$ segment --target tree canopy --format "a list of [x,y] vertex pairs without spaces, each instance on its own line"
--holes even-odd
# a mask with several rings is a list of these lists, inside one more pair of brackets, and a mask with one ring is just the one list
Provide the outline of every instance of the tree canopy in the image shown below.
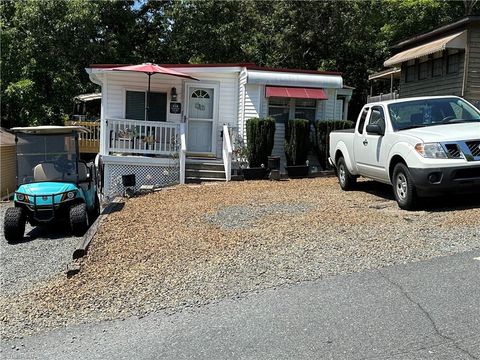
[[9,126],[61,123],[72,110],[74,96],[95,90],[96,86],[90,82],[84,68],[93,63],[138,63],[142,62],[173,63],[253,62],[261,66],[330,70],[342,71],[346,84],[355,87],[353,104],[361,105],[365,100],[369,72],[380,69],[390,52],[390,46],[402,39],[429,30],[467,15],[480,13],[478,1],[411,0],[327,1],[213,1],[169,0],[157,1],[139,0],[135,1],[43,0],[22,0],[14,2],[1,1],[1,114],[2,126]]

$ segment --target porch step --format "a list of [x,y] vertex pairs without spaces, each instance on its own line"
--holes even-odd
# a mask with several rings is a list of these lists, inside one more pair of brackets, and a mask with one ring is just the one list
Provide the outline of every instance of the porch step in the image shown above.
[[225,180],[225,174],[224,170],[215,170],[195,169],[187,168],[186,171],[186,176],[187,178],[194,177],[199,177],[210,178],[221,179]]
[[210,181],[225,181],[226,177],[225,176],[224,166],[222,160],[218,159],[207,160],[203,159],[187,159],[185,169],[186,173],[185,180],[188,183],[196,183]]
[[216,163],[212,162],[212,163],[203,162],[199,162],[191,163],[187,162],[186,165],[186,170],[197,170],[218,171],[224,171],[224,167],[223,163]]
[[214,178],[206,177],[187,177],[186,176],[185,181],[187,184],[195,183],[208,182],[212,182],[225,181],[225,179]]

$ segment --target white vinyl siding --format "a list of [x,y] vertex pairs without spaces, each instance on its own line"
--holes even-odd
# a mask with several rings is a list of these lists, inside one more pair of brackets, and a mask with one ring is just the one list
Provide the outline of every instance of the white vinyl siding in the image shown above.
[[[215,134],[217,143],[217,157],[221,157],[222,145],[221,131],[224,123],[232,127],[237,127],[238,107],[238,72],[226,73],[204,73],[191,73],[192,76],[198,79],[203,83],[209,82],[219,84],[219,108]],[[115,73],[111,72],[106,74],[107,80],[102,89],[104,96],[103,102],[105,118],[126,118],[126,91],[146,91],[148,86],[148,77],[144,74],[122,72]],[[184,85],[184,80],[170,76],[152,75],[151,80],[151,92],[167,93],[167,121],[179,123],[182,119],[185,112]],[[178,100],[182,105],[182,114],[172,114],[169,112],[170,96],[172,86],[176,88]],[[211,71],[216,71],[213,67]]]

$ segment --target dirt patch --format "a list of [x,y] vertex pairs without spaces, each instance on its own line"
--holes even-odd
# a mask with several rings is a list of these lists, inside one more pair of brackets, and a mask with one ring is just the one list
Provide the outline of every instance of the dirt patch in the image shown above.
[[202,304],[252,291],[326,276],[449,254],[480,247],[480,234],[478,221],[480,210],[477,205],[452,205],[448,208],[409,212],[400,210],[392,199],[390,189],[373,182],[360,182],[360,191],[341,192],[334,177],[275,182],[220,183],[214,186],[182,186],[129,200],[122,211],[112,214],[103,224],[95,238],[80,273],[71,279],[56,279],[12,297],[0,296],[3,318],[2,337],[18,336],[65,324],[125,317],[166,309],[173,311],[189,306]]

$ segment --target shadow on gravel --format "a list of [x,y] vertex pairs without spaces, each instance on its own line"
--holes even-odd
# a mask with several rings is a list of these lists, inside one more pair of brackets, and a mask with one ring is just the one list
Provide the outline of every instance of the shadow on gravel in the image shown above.
[[24,236],[22,240],[20,241],[9,243],[9,246],[13,246],[27,243],[36,240],[44,241],[55,240],[73,237],[70,227],[66,224],[52,224],[46,225],[36,226],[30,229],[27,229]]
[[[417,211],[440,212],[452,211],[469,209],[480,208],[480,192],[475,193],[463,194],[447,194],[440,196],[424,198],[420,198],[420,203]],[[395,201],[392,188],[390,185],[385,184],[374,181],[362,181],[357,183],[354,191],[359,191],[366,192],[375,196],[377,196],[379,201],[384,200],[388,200]]]
[[361,181],[356,184],[354,190],[355,191],[367,192],[368,193],[378,197],[384,200],[390,200],[395,201],[394,197],[392,187],[388,185],[374,181]]
[[72,237],[71,228],[66,224],[58,223],[56,224],[42,225],[33,227],[30,231],[26,232],[26,233],[22,242],[32,241],[41,238],[44,240],[51,240],[68,237]]

